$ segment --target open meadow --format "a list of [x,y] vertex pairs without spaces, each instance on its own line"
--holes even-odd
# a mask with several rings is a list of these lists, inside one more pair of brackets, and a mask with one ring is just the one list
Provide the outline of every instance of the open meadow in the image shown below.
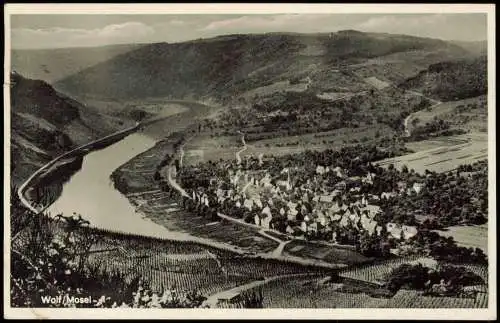
[[[414,169],[417,173],[424,173],[426,169],[430,171],[445,172],[453,170],[461,164],[471,164],[478,161],[488,159],[488,143],[487,134],[469,134],[439,138],[417,142],[407,143],[407,147],[417,152],[410,154],[393,158],[382,160],[375,164],[386,167],[392,164],[399,170],[405,165],[410,169]],[[417,149],[424,149],[419,151]]]
[[440,235],[447,237],[452,237],[458,244],[466,247],[479,248],[483,250],[487,255],[488,251],[488,227],[487,223],[482,225],[470,226],[455,226],[449,227],[445,230],[441,230],[437,231]]

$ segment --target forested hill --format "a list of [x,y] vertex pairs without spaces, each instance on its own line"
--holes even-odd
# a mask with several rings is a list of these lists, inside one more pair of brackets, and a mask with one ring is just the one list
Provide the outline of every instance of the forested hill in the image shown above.
[[172,44],[162,43],[146,45],[90,67],[55,83],[56,88],[81,98],[110,98],[131,99],[151,97],[195,98],[230,98],[249,90],[281,81],[324,73],[329,70],[364,62],[371,58],[397,53],[410,54],[415,52],[453,57],[462,57],[471,54],[461,47],[441,40],[400,35],[369,33],[348,30],[335,33],[309,34],[292,34],[274,33],[254,35],[231,35]]
[[12,181],[16,184],[25,179],[39,167],[56,156],[76,146],[90,141],[124,126],[122,121],[112,117],[105,116],[67,96],[57,91],[49,84],[44,81],[28,79],[13,71],[11,75],[10,104],[11,122],[11,153]]
[[417,90],[429,96],[445,101],[458,100],[483,95],[487,93],[487,59],[485,55],[477,58],[472,59],[443,62],[431,65],[427,70],[421,72],[417,75],[401,84],[402,88]]

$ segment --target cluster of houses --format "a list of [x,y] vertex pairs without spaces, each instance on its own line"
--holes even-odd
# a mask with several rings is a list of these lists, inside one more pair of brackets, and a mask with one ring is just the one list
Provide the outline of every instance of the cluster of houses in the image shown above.
[[[268,171],[248,171],[229,169],[225,178],[217,178],[218,184],[215,188],[206,190],[202,192],[193,191],[193,200],[208,206],[220,205],[229,203],[252,215],[254,224],[267,229],[276,229],[277,218],[286,223],[285,232],[291,235],[298,235],[317,232],[325,230],[332,233],[331,241],[336,241],[335,231],[330,229],[349,226],[367,232],[371,235],[375,234],[380,235],[385,227],[387,233],[397,239],[409,239],[417,234],[417,227],[402,225],[395,223],[378,223],[375,219],[377,214],[381,213],[381,208],[375,203],[382,199],[387,199],[403,194],[419,194],[424,186],[418,183],[409,188],[403,183],[398,183],[398,187],[392,192],[385,192],[379,195],[360,193],[360,187],[351,183],[373,184],[376,174],[368,173],[364,176],[348,177],[343,169],[339,167],[325,167],[320,165],[316,167],[315,175],[309,178],[299,185],[294,185],[290,175],[294,169],[283,168],[278,176],[273,178]],[[332,172],[340,179],[331,190],[320,185],[323,175]],[[222,189],[222,183],[229,184],[229,189]]]

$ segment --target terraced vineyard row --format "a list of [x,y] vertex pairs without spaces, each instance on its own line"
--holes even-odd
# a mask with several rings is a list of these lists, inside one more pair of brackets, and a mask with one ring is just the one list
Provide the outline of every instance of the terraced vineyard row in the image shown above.
[[164,204],[161,210],[157,209],[147,212],[149,218],[153,221],[171,230],[175,231],[188,233],[195,236],[229,244],[254,252],[260,252],[265,253],[274,250],[278,245],[276,241],[262,237],[255,229],[224,221],[220,221],[202,217],[182,210],[175,211],[175,210],[168,211],[169,206]]
[[451,297],[425,296],[419,295],[418,291],[408,290],[404,290],[402,289],[391,298],[384,307],[393,308],[482,308],[487,307],[487,294],[482,294],[483,296],[479,296],[475,298]]
[[413,256],[415,257],[408,257],[392,259],[385,261],[373,264],[358,266],[344,270],[340,274],[340,276],[353,279],[374,283],[379,283],[388,274],[394,269],[403,264],[408,263],[414,262],[426,259],[425,257]]
[[230,252],[191,243],[167,241],[129,237],[122,240],[116,239],[115,235],[105,236],[94,247],[89,260],[91,264],[100,263],[102,267],[109,270],[116,269],[126,274],[129,279],[139,274],[150,283],[150,287],[155,289],[168,288],[174,288],[180,290],[198,290],[206,296],[266,277],[314,272],[323,272],[325,270],[291,263],[254,257],[241,256]]
[[302,278],[300,279],[285,279],[277,280],[263,286],[261,290],[264,298],[264,306],[267,308],[365,308],[380,307],[384,305],[387,300],[380,298],[373,298],[363,293],[345,293],[337,291],[335,285],[316,285],[316,279],[312,278]]
[[110,270],[118,270],[126,274],[127,278],[132,278],[140,274],[149,284],[151,289],[172,288],[185,291],[194,290],[199,290],[202,294],[206,295],[240,285],[252,280],[251,277],[227,275],[218,265],[216,261],[212,259],[185,260],[167,260],[162,255],[158,256],[148,255],[138,256],[131,255],[128,257],[121,252],[117,251],[106,252],[105,258],[100,254],[93,254],[90,258],[90,263],[101,263],[103,268]]

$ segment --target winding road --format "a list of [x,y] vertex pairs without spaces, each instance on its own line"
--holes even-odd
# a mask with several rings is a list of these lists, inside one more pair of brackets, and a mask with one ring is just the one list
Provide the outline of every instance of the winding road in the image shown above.
[[[406,91],[409,92],[415,95],[423,97],[434,103],[429,109],[431,110],[443,103],[443,102],[431,98],[426,96],[422,93],[410,90]],[[411,131],[409,127],[409,123],[411,119],[415,114],[419,112],[419,111],[412,113],[405,118],[404,121],[404,131],[405,137],[410,137],[411,135]]]
[[142,124],[137,121],[135,125],[126,129],[118,131],[104,137],[78,147],[71,150],[55,158],[44,165],[31,175],[19,188],[17,192],[19,198],[22,204],[27,208],[36,214],[41,212],[49,206],[44,206],[38,209],[33,206],[32,202],[27,199],[25,195],[28,188],[33,181],[44,174],[53,166],[58,162],[66,158],[71,158],[76,152],[83,151],[97,144],[101,143],[114,137],[124,136],[137,130]]
[[248,149],[248,147],[245,141],[245,135],[240,131],[238,131],[242,136],[241,140],[244,147],[240,150],[235,153],[235,155],[238,165],[241,164],[242,160],[240,154]]

